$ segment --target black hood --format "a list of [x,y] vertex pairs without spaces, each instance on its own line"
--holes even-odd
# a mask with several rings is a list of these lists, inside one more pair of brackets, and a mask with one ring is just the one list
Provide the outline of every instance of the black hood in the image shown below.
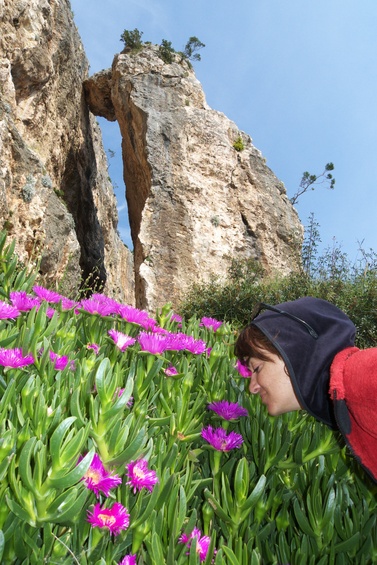
[[282,313],[266,310],[257,316],[251,323],[260,329],[273,344],[282,356],[286,365],[297,397],[302,407],[315,417],[331,427],[336,429],[336,424],[329,392],[329,374],[330,366],[336,354],[343,349],[354,345],[355,327],[351,320],[338,308],[325,300],[309,297],[305,297],[273,306],[278,309],[301,319],[314,329],[318,337],[313,337],[304,324]]

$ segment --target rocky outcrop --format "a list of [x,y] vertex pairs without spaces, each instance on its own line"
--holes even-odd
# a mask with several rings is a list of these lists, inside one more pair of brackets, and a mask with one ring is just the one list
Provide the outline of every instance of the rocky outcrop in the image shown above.
[[132,238],[134,244],[136,305],[152,310],[169,301],[176,305],[192,281],[206,280],[214,273],[224,276],[233,258],[256,258],[267,269],[286,273],[298,267],[299,261],[298,245],[302,238],[302,227],[297,214],[286,195],[285,187],[266,165],[263,156],[253,145],[251,139],[223,114],[208,107],[202,88],[190,65],[178,57],[172,64],[165,64],[158,54],[158,47],[149,45],[137,53],[124,52],[114,57],[112,68],[93,76],[84,83],[86,99],[93,113],[118,122],[121,129],[124,172]]
[[68,0],[0,0],[1,36],[0,41],[0,229],[4,227],[17,242],[16,250],[21,260],[26,263],[40,258],[40,272],[47,285],[58,284],[61,291],[74,295],[84,279],[93,287],[104,287],[105,292],[130,303],[134,303],[133,256],[118,237],[116,201],[108,174],[99,128],[93,116],[89,112],[83,95],[82,82],[88,75],[88,64],[78,33],[74,24]]

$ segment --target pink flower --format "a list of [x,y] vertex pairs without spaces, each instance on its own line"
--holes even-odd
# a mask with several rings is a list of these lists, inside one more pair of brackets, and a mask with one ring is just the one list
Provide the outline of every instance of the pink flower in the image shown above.
[[174,321],[178,323],[179,324],[181,324],[182,320],[182,317],[179,315],[175,313],[172,313],[171,317],[171,321]]
[[152,491],[155,484],[159,482],[155,471],[148,469],[148,462],[142,458],[141,460],[133,461],[126,465],[128,474],[129,481],[125,484],[130,485],[134,493],[138,490],[145,488],[150,491]]
[[120,316],[128,322],[133,323],[139,325],[148,330],[153,329],[156,325],[156,321],[150,317],[146,311],[140,310],[129,305],[122,305],[118,305],[117,312]]
[[243,444],[243,439],[241,435],[234,432],[230,432],[228,436],[226,430],[221,427],[215,429],[211,426],[207,426],[209,427],[202,429],[201,436],[215,449],[219,451],[228,451],[232,449],[238,448]]
[[198,528],[194,528],[194,529],[190,535],[182,534],[179,539],[179,543],[187,544],[188,548],[192,547],[191,546],[192,540],[195,540],[196,546],[196,552],[199,557],[200,561],[201,562],[205,561],[208,551],[211,540],[209,536],[202,536],[201,532]]
[[136,560],[136,554],[134,555],[130,555],[126,556],[120,561],[118,565],[137,565]]
[[99,353],[100,346],[99,345],[95,343],[90,343],[92,344],[87,344],[87,349],[90,349],[94,351],[96,355]]
[[208,317],[204,317],[201,319],[201,323],[207,328],[212,328],[212,329],[215,333],[216,331],[223,323],[222,321],[219,321],[213,318]]
[[172,365],[168,365],[170,366],[165,369],[164,368],[164,372],[168,377],[173,376],[178,374],[178,372],[176,368]]
[[69,310],[77,307],[79,303],[75,301],[69,299],[65,297],[62,297],[61,302],[62,311],[63,310]]
[[212,410],[225,420],[234,420],[240,417],[248,415],[248,411],[236,403],[230,403],[226,401],[219,401],[217,402],[213,402],[208,405],[208,409]]
[[180,350],[187,350],[194,354],[200,354],[206,352],[206,343],[202,340],[197,340],[193,337],[181,332],[177,333],[170,333],[166,334],[167,345],[166,349],[179,351]]
[[48,307],[46,311],[46,314],[48,318],[52,318],[54,315],[56,311],[54,308],[50,307]]
[[118,475],[112,475],[111,473],[107,472],[99,456],[95,454],[90,466],[82,479],[85,483],[88,489],[93,490],[98,499],[101,490],[106,497],[109,497],[110,489],[115,488],[123,481]]
[[237,360],[236,367],[237,370],[242,377],[246,378],[250,378],[252,374],[252,371],[247,368],[240,360]]
[[[50,350],[49,354],[50,360],[54,362],[54,369],[63,371],[69,362],[69,358],[65,355],[61,356],[57,354]],[[74,361],[70,361],[71,368],[70,366],[71,370],[74,370],[75,366]]]
[[132,345],[136,342],[136,339],[114,329],[109,329],[108,333],[115,343],[119,349],[123,352],[128,347]]
[[121,503],[115,502],[111,508],[102,508],[98,502],[94,507],[92,512],[88,511],[88,521],[93,527],[108,528],[111,534],[118,535],[123,530],[128,529],[130,516],[126,507],[124,507]]
[[10,298],[13,305],[16,308],[20,311],[30,311],[34,307],[38,307],[40,304],[40,300],[27,294],[25,291],[14,291],[10,293]]
[[152,333],[148,333],[143,331],[138,335],[138,341],[140,344],[142,350],[154,354],[160,354],[166,350],[168,343],[165,335],[156,334]]
[[48,302],[57,303],[61,302],[62,301],[64,297],[58,293],[54,291],[47,289],[44,287],[36,285],[33,288],[34,293],[42,300],[44,300]]
[[102,316],[109,316],[116,313],[116,308],[113,301],[110,299],[106,300],[104,296],[103,299],[87,299],[81,300],[77,307],[86,311],[91,314],[98,314]]
[[0,348],[0,365],[6,367],[16,368],[20,368],[34,363],[34,357],[30,354],[23,356],[22,349],[20,348],[10,349]]
[[14,306],[2,301],[0,301],[0,319],[12,319],[17,317],[20,315],[20,311]]

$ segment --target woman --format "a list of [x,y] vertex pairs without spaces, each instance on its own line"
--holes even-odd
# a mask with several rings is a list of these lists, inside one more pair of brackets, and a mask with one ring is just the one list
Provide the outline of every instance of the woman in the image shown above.
[[353,454],[376,483],[377,480],[377,348],[362,350],[354,347],[355,327],[351,320],[339,309],[325,300],[310,297],[306,297],[274,306],[261,303],[252,317],[252,321],[239,335],[235,348],[236,355],[251,371],[249,391],[254,394],[259,394],[269,413],[274,416],[294,410],[305,409],[316,418],[332,428],[339,428]]

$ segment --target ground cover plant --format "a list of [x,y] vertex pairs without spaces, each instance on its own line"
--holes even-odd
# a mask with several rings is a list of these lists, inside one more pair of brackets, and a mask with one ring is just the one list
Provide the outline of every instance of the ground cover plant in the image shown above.
[[1,564],[155,564],[276,565],[370,564],[377,561],[376,488],[347,454],[338,436],[307,415],[297,413],[271,419],[257,398],[247,394],[247,377],[236,363],[232,350],[236,332],[228,322],[203,315],[181,318],[167,306],[153,316],[100,294],[78,301],[38,285],[32,274],[18,265],[12,245],[2,233],[0,241],[0,558]]

